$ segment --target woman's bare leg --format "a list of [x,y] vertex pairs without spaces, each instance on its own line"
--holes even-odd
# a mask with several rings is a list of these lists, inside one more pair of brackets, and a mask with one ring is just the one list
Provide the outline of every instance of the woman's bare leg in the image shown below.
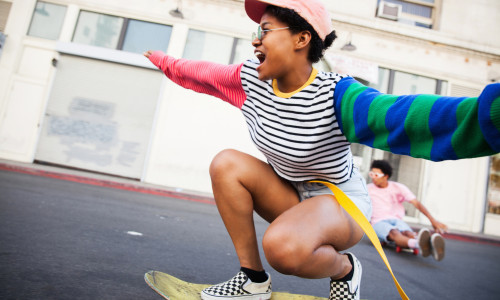
[[263,246],[266,257],[271,266],[281,273],[308,278],[321,278],[330,277],[334,279],[340,279],[349,273],[352,267],[347,256],[338,252],[354,246],[363,236],[363,231],[331,195],[323,195],[308,199],[291,208],[278,217],[270,226],[264,235]]
[[254,210],[265,219],[270,222],[285,211],[299,203],[297,193],[291,185],[279,178],[268,164],[254,157],[235,150],[224,150],[215,157],[210,167],[210,173],[214,195],[218,209],[236,250],[241,266],[258,271],[263,270],[259,253],[253,217]]

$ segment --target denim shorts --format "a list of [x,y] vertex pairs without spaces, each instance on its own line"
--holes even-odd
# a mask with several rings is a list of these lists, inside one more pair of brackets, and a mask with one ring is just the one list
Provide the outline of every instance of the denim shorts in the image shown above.
[[380,241],[385,242],[389,242],[387,239],[389,233],[392,229],[396,229],[400,231],[400,232],[409,231],[413,232],[413,231],[407,223],[402,220],[398,219],[385,219],[387,220],[382,220],[374,224],[373,227]]
[[[358,207],[368,220],[370,220],[372,212],[371,200],[370,200],[367,189],[365,180],[356,168],[354,167],[352,176],[348,181],[340,184],[335,185],[342,190],[355,204]],[[326,194],[333,195],[332,191],[326,186],[320,183],[313,183],[306,181],[302,182],[290,182],[297,191],[300,201],[317,196]]]

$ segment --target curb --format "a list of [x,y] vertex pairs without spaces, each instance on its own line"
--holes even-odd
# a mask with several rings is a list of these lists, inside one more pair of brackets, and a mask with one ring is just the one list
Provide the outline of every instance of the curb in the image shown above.
[[8,171],[51,178],[68,181],[91,185],[117,189],[141,193],[167,197],[196,202],[215,205],[215,200],[211,197],[199,196],[180,192],[170,191],[166,189],[147,187],[137,184],[123,183],[115,181],[102,179],[97,179],[84,176],[68,174],[58,172],[42,170],[35,168],[0,163],[0,170]]

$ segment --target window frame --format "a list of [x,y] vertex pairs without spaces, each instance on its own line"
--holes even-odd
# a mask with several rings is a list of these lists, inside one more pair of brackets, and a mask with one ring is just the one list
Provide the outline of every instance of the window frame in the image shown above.
[[[236,52],[238,48],[238,43],[241,41],[248,41],[251,45],[252,41],[251,40],[234,36],[233,37],[233,41],[230,58],[229,60],[229,64],[234,64],[243,63],[243,61],[235,61],[236,57]],[[248,56],[247,60],[252,58]]]
[[[68,5],[42,0],[36,0],[32,12],[30,22],[26,31],[26,36],[32,37],[34,38],[38,38],[55,41],[59,40],[64,26],[64,22],[68,11]],[[38,3],[43,4],[41,3],[55,6],[59,6],[64,8],[64,15],[62,19],[57,37],[53,38],[44,37],[30,34],[31,30],[31,28],[35,19],[35,14],[37,10]],[[10,10],[11,6],[10,8],[9,6],[9,12]]]
[[388,81],[387,91],[386,94],[392,94],[394,90],[395,80],[395,76],[396,72],[404,73],[412,75],[424,77],[436,80],[436,87],[434,93],[437,95],[445,96],[448,94],[446,89],[444,88],[447,87],[448,82],[449,81],[438,78],[428,76],[401,70],[394,69],[386,67],[383,67],[379,66],[379,69],[389,70]]
[[[131,18],[123,16],[110,14],[97,11],[84,9],[80,9],[75,25],[73,29],[73,33],[71,39],[72,44],[75,38],[76,33],[81,16],[81,12],[86,12],[91,13],[108,16],[115,17],[123,19],[123,22],[121,26],[119,35],[118,36],[118,40],[115,48],[106,48],[119,51],[130,52],[123,49],[128,29],[129,24],[131,20],[159,25],[168,26],[172,28],[173,31],[173,24],[154,22],[144,20],[135,18]],[[167,49],[163,49],[162,51],[167,51]],[[170,39],[168,44],[170,44]],[[88,46],[93,46],[92,44]],[[133,51],[129,53],[134,53]],[[105,48],[107,47],[102,47]]]
[[[434,3],[418,0],[398,0],[406,3],[413,4],[426,7],[431,8],[431,17],[427,18],[412,14],[401,12],[400,18],[402,17],[407,20],[411,20],[423,24],[428,24],[430,27],[427,29],[434,30],[439,30],[439,24],[440,18],[439,18],[442,7],[442,0],[434,0]],[[403,22],[400,22],[397,20],[394,21],[408,26],[422,28],[426,28],[428,27],[407,24]],[[380,4],[383,0],[378,0],[377,5],[377,11]],[[385,19],[378,16],[376,18]]]
[[[238,43],[241,41],[248,41],[251,45],[252,41],[251,40],[240,36],[232,35],[216,31],[212,31],[203,29],[199,27],[189,27],[189,31],[194,30],[192,31],[197,31],[205,33],[214,34],[218,35],[225,36],[232,39],[230,53],[225,64],[239,64],[245,62],[236,60],[238,57],[237,58]],[[183,58],[184,58],[184,54],[186,50],[187,42],[184,46],[182,57]],[[252,58],[253,57],[248,57],[247,60]]]
[[[173,31],[174,24],[148,21],[142,19],[134,18],[97,11],[89,9],[80,9],[78,15],[73,31],[71,39],[71,42],[74,43],[75,37],[82,13],[85,12],[108,16],[115,17],[123,19],[123,22],[121,26],[116,47],[113,48],[101,47],[106,49],[128,52],[128,51],[123,50],[130,21],[137,21],[160,25],[169,26]],[[230,54],[228,58],[228,64],[243,63],[243,61],[234,61],[237,57],[238,43],[242,40],[248,41],[249,43],[253,42],[249,39],[243,38],[244,37],[219,32],[215,31],[206,30],[203,28],[193,27],[189,26],[189,30],[195,30],[213,34],[217,34],[228,37],[232,39]],[[163,51],[167,52],[168,49],[164,49]],[[94,46],[92,45],[85,44],[89,46]],[[251,60],[251,57],[246,58]]]

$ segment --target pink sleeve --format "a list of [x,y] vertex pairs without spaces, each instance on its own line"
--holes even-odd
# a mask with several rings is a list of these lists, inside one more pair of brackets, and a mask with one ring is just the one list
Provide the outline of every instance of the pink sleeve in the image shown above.
[[246,98],[241,82],[241,77],[240,72],[243,64],[237,65],[225,65],[202,61],[197,61],[182,59],[176,59],[166,55],[160,51],[155,51],[149,58],[152,63],[164,72],[167,77],[181,86],[200,93],[203,93],[217,97],[239,108],[241,108]]
[[416,196],[412,193],[410,189],[403,184],[397,183],[400,193],[400,194],[402,197],[400,202],[408,202],[412,200],[416,199]]

